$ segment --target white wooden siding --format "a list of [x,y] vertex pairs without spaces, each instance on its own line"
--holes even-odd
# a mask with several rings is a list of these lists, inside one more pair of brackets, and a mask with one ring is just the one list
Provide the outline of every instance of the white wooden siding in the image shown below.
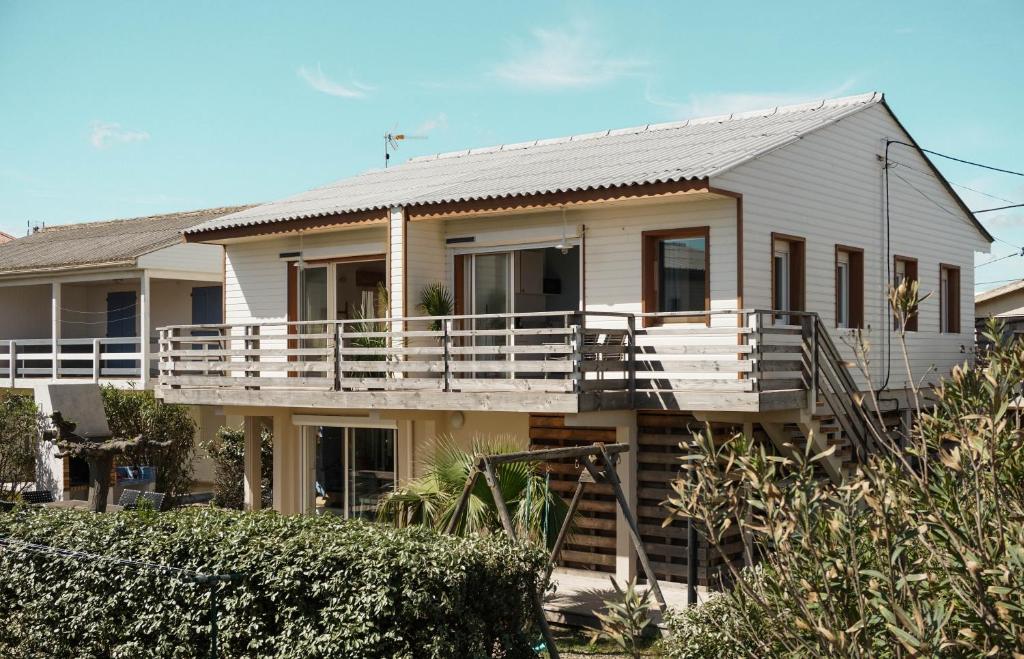
[[[583,236],[585,269],[584,297],[587,311],[642,312],[642,232],[652,230],[709,226],[710,272],[710,301],[712,309],[735,309],[737,304],[737,241],[735,203],[732,199],[708,195],[689,195],[666,202],[636,202],[568,210],[566,220],[568,238]],[[497,216],[448,221],[445,227],[445,238],[473,236],[474,242],[449,246],[446,262],[446,281],[453,284],[451,268],[453,248],[508,247],[562,240],[562,212],[551,211],[519,216]],[[723,319],[726,323],[735,324],[735,318]]]
[[387,227],[375,227],[305,235],[301,240],[296,236],[278,237],[226,245],[225,274],[225,323],[270,322],[287,320],[287,280],[286,261],[280,257],[280,253],[300,251],[300,246],[306,260],[337,258],[385,253]]
[[[868,327],[875,387],[885,380],[887,263],[891,277],[891,254],[917,258],[922,292],[938,291],[939,262],[961,267],[961,333],[954,335],[938,334],[938,295],[934,295],[921,306],[918,331],[909,340],[913,368],[918,378],[933,366],[943,375],[955,364],[963,361],[972,345],[974,251],[988,251],[987,243],[961,212],[922,159],[908,147],[891,146],[890,159],[903,164],[890,169],[891,251],[886,259],[884,223],[883,168],[878,156],[884,152],[884,138],[908,140],[882,106],[873,106],[711,181],[713,186],[743,194],[744,231],[745,306],[766,307],[770,305],[770,234],[774,231],[806,237],[806,310],[818,312],[828,327],[835,325],[834,255],[836,243],[865,249],[865,323]],[[892,341],[890,387],[903,387],[906,380],[899,347]],[[850,330],[834,331],[840,349],[852,354],[842,339],[850,340]],[[927,199],[894,175],[900,175],[932,200]]]
[[214,281],[222,281],[222,260],[223,248],[219,245],[191,243],[182,243],[173,245],[141,256],[138,260],[138,268],[167,271],[180,271],[192,277],[199,274]]

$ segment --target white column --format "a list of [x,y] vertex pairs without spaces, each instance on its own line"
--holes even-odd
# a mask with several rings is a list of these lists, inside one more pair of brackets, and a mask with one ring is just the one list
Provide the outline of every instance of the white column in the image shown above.
[[[404,208],[400,206],[390,208],[389,217],[389,232],[387,260],[390,304],[390,317],[406,317],[405,264],[406,244],[406,220]],[[390,330],[397,333],[403,330],[403,322],[393,322]],[[392,346],[404,346],[404,338],[392,338]]]
[[150,277],[148,272],[144,270],[141,277],[140,284],[139,315],[139,324],[141,384],[143,389],[148,388],[150,380],[150,310],[151,303],[150,286]]
[[261,456],[261,428],[254,417],[246,416],[244,424],[244,431],[245,435],[243,481],[244,509],[250,511],[258,511],[261,507],[261,475],[262,471]]
[[274,414],[273,425],[273,508],[282,514],[299,514],[303,507],[300,500],[299,482],[303,480],[301,465],[300,429],[292,425],[290,415],[285,409]]
[[[624,453],[620,453],[617,471],[628,504],[636,519],[639,519],[637,508],[637,457],[638,448],[636,418],[634,414],[631,425],[616,425],[616,443],[628,443],[631,449]],[[628,525],[621,509],[617,507],[616,512],[616,579],[621,583],[625,583],[637,575],[637,566],[636,553],[630,538]]]
[[52,344],[51,348],[52,356],[52,377],[55,379],[59,378],[59,343],[61,335],[61,283],[56,281],[51,284],[51,334]]

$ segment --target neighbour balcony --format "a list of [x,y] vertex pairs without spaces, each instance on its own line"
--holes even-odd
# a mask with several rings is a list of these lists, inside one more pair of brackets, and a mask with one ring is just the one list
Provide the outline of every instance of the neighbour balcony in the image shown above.
[[116,338],[78,338],[58,339],[55,343],[51,338],[0,340],[0,386],[27,388],[44,381],[59,379],[90,380],[94,382],[141,380],[141,340],[137,337],[120,337]]
[[814,335],[813,316],[801,314],[780,315],[758,309],[690,313],[636,314],[583,311],[211,325],[182,325],[160,328],[158,394],[169,402],[224,405],[404,409],[523,411],[572,413],[602,409],[656,409],[757,411],[804,408],[813,397],[813,351],[807,348]]

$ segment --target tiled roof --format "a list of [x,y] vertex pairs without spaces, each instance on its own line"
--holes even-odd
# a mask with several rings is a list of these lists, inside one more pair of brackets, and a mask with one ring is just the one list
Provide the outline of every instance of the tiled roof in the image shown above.
[[975,295],[975,303],[984,302],[1024,289],[1024,279],[1017,281],[982,292]]
[[388,169],[374,170],[280,200],[257,206],[191,228],[187,234],[291,220],[404,206],[509,197],[541,193],[577,191],[646,183],[676,182],[715,176],[795,140],[819,128],[884,100],[880,92],[797,105],[698,119],[448,153],[414,159]]
[[0,275],[24,272],[59,270],[72,268],[107,265],[134,265],[135,259],[145,254],[179,242],[183,231],[196,225],[249,207],[237,206],[192,211],[136,218],[51,226],[25,236],[0,244]]

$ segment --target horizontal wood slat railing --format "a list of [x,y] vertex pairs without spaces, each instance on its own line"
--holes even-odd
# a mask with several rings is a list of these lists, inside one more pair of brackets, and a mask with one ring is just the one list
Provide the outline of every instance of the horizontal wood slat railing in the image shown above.
[[307,389],[330,391],[531,392],[613,394],[628,400],[671,393],[700,392],[728,396],[807,387],[809,381],[801,325],[772,322],[772,312],[753,310],[718,310],[709,312],[646,314],[606,312],[553,312],[235,324],[170,326],[159,329],[159,386],[172,388]]
[[[52,339],[22,339],[0,340],[0,382],[8,383],[13,387],[16,380],[36,378],[57,379],[90,379],[94,381],[111,378],[141,378],[140,362],[142,358],[140,337],[118,337],[114,338],[72,338],[58,339],[56,359],[54,353],[54,343]],[[157,347],[154,340],[150,346]]]

